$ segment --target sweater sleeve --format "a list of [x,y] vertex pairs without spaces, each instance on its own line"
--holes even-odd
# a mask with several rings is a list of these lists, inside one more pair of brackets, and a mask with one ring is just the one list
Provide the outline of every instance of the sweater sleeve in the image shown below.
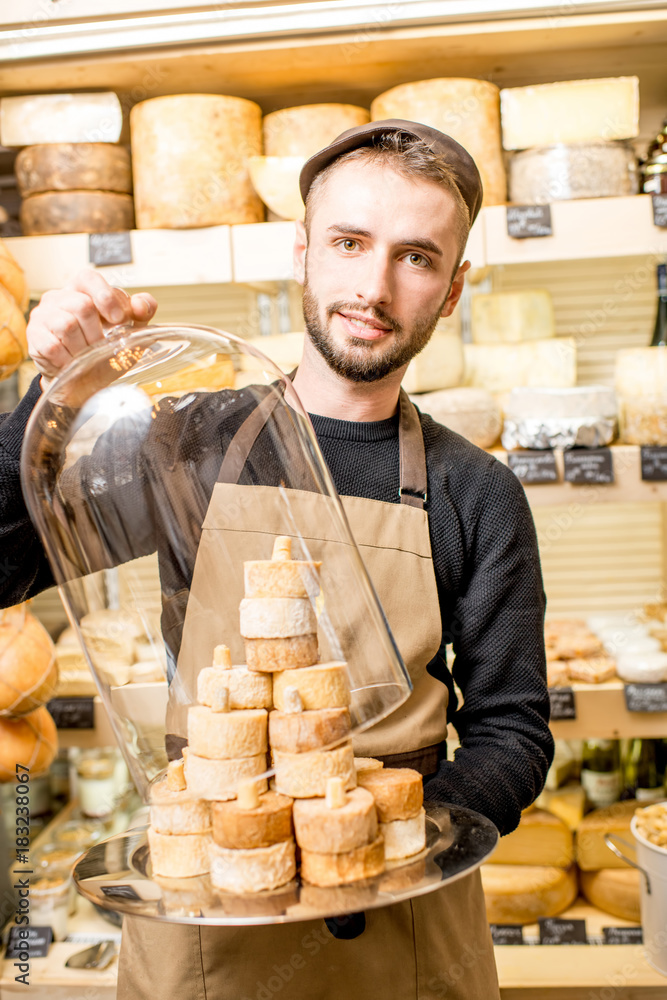
[[465,699],[451,718],[462,742],[452,761],[442,761],[438,774],[428,783],[431,796],[469,807],[492,819],[502,834],[512,831],[519,822],[521,810],[533,802],[542,789],[555,746],[548,726],[549,710],[543,628],[545,602],[535,527],[523,488],[512,472],[496,460],[491,462],[474,519],[468,530],[467,573],[454,604],[452,620],[448,623],[454,638],[453,676]]

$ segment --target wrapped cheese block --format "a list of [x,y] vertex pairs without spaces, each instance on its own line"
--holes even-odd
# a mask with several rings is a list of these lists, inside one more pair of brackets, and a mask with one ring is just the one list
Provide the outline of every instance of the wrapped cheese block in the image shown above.
[[245,598],[290,598],[295,599],[316,598],[320,590],[319,574],[322,563],[294,560],[291,555],[291,539],[287,536],[279,536],[275,541],[271,560],[244,562]]
[[246,666],[234,666],[228,669],[213,666],[202,669],[197,677],[197,700],[202,705],[211,706],[219,702],[223,688],[228,691],[230,709],[267,709],[272,707],[272,675],[249,670]]
[[95,142],[116,143],[120,139],[123,120],[121,105],[117,95],[108,91],[99,93],[47,94],[5,97],[0,100],[0,144],[7,146],[28,146],[45,143],[88,143]]
[[19,189],[24,197],[42,192],[80,190],[106,191],[129,194],[132,189],[132,177],[129,151],[125,147],[102,142],[92,143],[59,143],[34,145],[22,149],[16,157],[15,172]]
[[188,744],[193,754],[214,759],[225,759],[254,756],[267,751],[267,713],[266,709],[228,710],[217,711],[207,706],[198,705],[188,708]]
[[622,919],[637,922],[641,921],[640,904],[640,882],[641,876],[639,871],[629,867],[625,869],[603,869],[599,871],[582,871],[579,876],[582,895],[594,906],[605,912]]
[[183,772],[183,761],[171,761],[167,775],[151,786],[150,793],[150,826],[159,833],[175,835],[206,833],[211,830],[211,819],[209,803],[205,800],[193,798],[187,789]]
[[[266,769],[266,755],[262,753],[255,756],[225,759],[211,759],[189,752],[185,758],[185,772],[188,790],[196,798],[224,801],[236,798],[239,783],[242,779],[261,775]],[[259,779],[258,784],[261,791],[267,790],[266,779]]]
[[423,787],[422,774],[410,768],[386,768],[358,774],[359,785],[371,792],[375,800],[379,821],[383,823],[409,819],[417,815],[423,806]]
[[347,708],[338,707],[307,711],[292,711],[288,712],[272,711],[269,715],[269,738],[272,749],[292,753],[299,753],[329,746],[349,737],[351,726],[350,716]]
[[27,356],[28,350],[26,332],[26,323],[23,315],[11,294],[0,285],[0,380],[8,377],[15,372]]
[[380,824],[380,831],[384,839],[385,858],[389,861],[409,857],[418,853],[426,847],[426,840],[425,811],[423,807],[415,816],[408,819],[398,820]]
[[642,445],[667,445],[667,350],[662,346],[642,348],[626,349],[617,352],[615,370],[615,386],[618,399],[621,438],[624,443]]
[[328,145],[343,132],[351,128],[366,124],[371,120],[367,109],[347,104],[327,103],[290,107],[271,112],[265,116],[262,123],[264,150],[267,156],[308,158]]
[[47,772],[57,752],[58,742],[56,726],[46,707],[43,706],[19,718],[0,718],[0,782],[16,781],[16,763],[29,767],[31,779]]
[[264,847],[249,849],[229,849],[211,841],[210,848],[210,876],[212,885],[216,888],[235,893],[248,893],[274,889],[289,882],[296,875],[295,846],[293,839],[289,839]]
[[569,868],[573,860],[574,853],[573,836],[566,824],[556,816],[541,809],[535,809],[522,815],[519,825],[514,831],[500,839],[498,846],[489,863],[496,864],[527,865]]
[[543,340],[512,344],[465,344],[465,384],[482,388],[492,393],[507,393],[517,386],[556,387],[570,387],[576,384],[576,340],[570,337],[559,337]]
[[560,200],[573,200],[583,198],[618,197],[637,194],[639,179],[636,154],[627,142],[607,142],[602,140],[594,143],[561,144],[517,152],[511,158],[509,168],[509,188],[510,200],[518,204],[545,204]]
[[568,869],[522,865],[498,865],[486,864],[481,866],[481,875],[489,923],[509,924],[523,924],[536,922],[542,918],[555,916],[568,908],[577,896],[578,886],[575,866]]
[[189,94],[153,98],[135,105],[130,112],[130,119],[137,228],[182,228],[259,222],[263,220],[263,206],[251,183],[247,166],[247,157],[261,153],[261,111],[258,105],[242,98],[208,94]]
[[4,241],[0,240],[0,284],[13,298],[21,312],[25,312],[29,304],[29,291],[23,270],[13,256]]
[[501,146],[499,88],[485,80],[458,78],[438,78],[399,85],[377,97],[371,104],[371,121],[396,118],[414,121],[436,128],[453,137],[471,154],[480,171],[484,192],[483,205],[503,204],[506,200],[506,179]]
[[306,850],[301,851],[301,875],[304,881],[317,886],[327,886],[338,885],[375,877],[383,872],[385,864],[383,838],[379,836],[371,843],[357,848],[346,853],[318,853]]
[[311,635],[317,632],[317,619],[312,604],[308,598],[244,598],[240,605],[240,631],[243,638],[258,639],[286,638],[303,635]]
[[54,234],[118,232],[134,229],[134,205],[131,195],[94,190],[71,190],[64,192],[46,192],[32,195],[23,199],[20,210],[21,225],[25,236]]
[[46,703],[54,696],[58,681],[58,673],[54,646],[47,631],[24,604],[0,612],[0,715],[21,716],[33,711]]
[[425,348],[410,361],[402,382],[403,389],[409,393],[422,393],[445,389],[459,385],[463,377],[464,365],[463,343],[457,330],[436,329]]
[[471,322],[473,342],[478,344],[491,343],[513,343],[530,340],[541,340],[555,336],[555,318],[553,302],[550,292],[540,289],[528,289],[473,295],[471,301]]
[[430,415],[433,419],[466,438],[481,448],[489,448],[497,441],[503,426],[502,412],[491,394],[482,389],[470,387],[457,387],[410,397],[421,411]]
[[178,835],[163,834],[149,826],[147,833],[153,874],[177,878],[192,877],[204,874],[209,871],[209,849],[211,842],[210,832]]
[[277,791],[296,799],[324,796],[329,777],[341,777],[344,781],[346,790],[354,788],[357,783],[354,768],[354,756],[351,744],[346,744],[335,749],[302,753],[289,753],[273,750],[273,760],[275,771],[275,787]]
[[[347,793],[343,788],[341,802],[330,805],[329,797],[301,799],[294,802],[294,825],[296,841],[301,849],[322,854],[339,854],[355,850],[376,840],[378,833],[375,805],[372,795],[363,788],[355,788]],[[330,781],[340,781],[343,785],[342,779],[330,779]]]
[[503,145],[505,149],[525,149],[561,143],[589,142],[597,139],[610,140],[633,138],[639,134],[639,82],[637,76],[570,81],[504,89],[500,93]]
[[635,800],[627,800],[593,811],[585,816],[576,833],[576,859],[578,867],[583,871],[592,871],[604,868],[627,868],[626,862],[616,856],[606,844],[604,838],[605,833],[616,834],[630,842],[635,842],[630,830],[630,825],[637,805]]
[[249,849],[269,846],[280,841],[289,840],[293,836],[292,817],[292,799],[271,790],[250,800],[243,797],[247,782],[242,782],[239,786],[239,799],[231,801],[211,803],[211,811],[213,840],[222,847],[233,849]]
[[302,667],[297,670],[286,670],[274,676],[273,696],[275,708],[285,712],[285,691],[289,688],[296,688],[304,710],[308,711],[329,708],[349,706],[351,699],[346,667],[344,662],[333,662],[306,667]]
[[319,650],[317,634],[299,635],[286,638],[252,639],[245,639],[245,652],[248,669],[253,671],[270,672],[289,671],[293,669],[306,667],[316,663],[319,657]]

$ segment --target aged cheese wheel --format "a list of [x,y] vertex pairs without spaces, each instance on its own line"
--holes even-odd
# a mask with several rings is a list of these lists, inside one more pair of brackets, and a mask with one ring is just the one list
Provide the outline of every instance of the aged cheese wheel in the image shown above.
[[301,875],[304,881],[316,886],[332,886],[374,877],[383,872],[385,864],[383,838],[380,834],[373,842],[357,848],[346,853],[317,853],[306,850],[301,850]]
[[488,81],[462,78],[438,78],[399,85],[377,97],[371,104],[371,120],[380,120],[397,118],[410,120],[434,127],[451,136],[471,154],[480,172],[484,190],[483,205],[503,204],[506,200],[506,178],[501,145],[500,107],[499,88]]
[[351,723],[348,709],[340,707],[298,712],[286,712],[274,711],[269,714],[269,739],[272,749],[292,753],[299,753],[332,745],[349,736]]
[[344,781],[347,790],[356,787],[356,778],[354,770],[354,757],[351,743],[331,750],[293,754],[277,751],[272,752],[275,770],[275,787],[278,792],[298,799],[325,796],[328,778],[341,777]]
[[58,672],[54,646],[47,631],[29,611],[25,604],[0,612],[0,715],[21,716],[33,711],[46,703],[55,693],[58,681]]
[[0,284],[11,294],[22,313],[27,310],[29,303],[29,291],[23,270],[13,256],[5,243],[0,239]]
[[330,808],[326,798],[314,798],[297,800],[294,804],[294,825],[296,841],[301,849],[324,854],[338,854],[350,851],[370,843],[376,839],[378,831],[375,805],[372,795],[363,788],[355,788],[344,794],[342,806]]
[[423,807],[416,816],[403,820],[397,820],[380,824],[380,831],[384,839],[385,849],[385,858],[389,861],[409,857],[418,853],[426,847],[426,827],[425,823],[426,815]]
[[316,633],[285,638],[263,639],[245,639],[245,653],[248,669],[255,671],[273,672],[284,671],[306,667],[316,663],[319,657],[318,639]]
[[134,216],[133,201],[131,195],[89,190],[72,190],[65,192],[50,192],[35,194],[23,199],[20,210],[20,220],[24,236],[54,234],[115,232],[129,230],[134,227]]
[[573,860],[574,850],[572,833],[565,823],[555,815],[541,809],[535,809],[522,815],[519,825],[513,832],[501,838],[490,862],[498,864],[526,865],[569,868]]
[[191,706],[188,711],[188,744],[192,753],[202,757],[214,759],[225,759],[245,757],[252,757],[267,751],[267,713],[265,709],[254,709],[230,711],[216,711],[206,706]]
[[272,844],[289,839],[293,836],[292,821],[292,798],[273,791],[269,791],[259,797],[257,806],[250,808],[243,808],[239,800],[212,803],[211,808],[213,840],[222,847],[233,849],[247,849],[270,846]]
[[211,842],[210,833],[194,833],[175,836],[161,833],[149,826],[148,831],[148,841],[150,853],[152,873],[168,877],[193,877],[209,872],[209,846]]
[[422,775],[413,769],[405,768],[385,768],[378,770],[362,772],[358,777],[359,784],[371,792],[375,800],[379,821],[383,823],[412,818],[418,814],[423,805],[423,786]]
[[328,708],[349,706],[351,699],[346,664],[342,662],[333,662],[306,667],[302,667],[297,670],[286,670],[274,676],[274,686],[273,693],[275,709],[285,712],[285,690],[294,687],[298,691],[304,710],[308,711]]
[[6,97],[0,101],[0,144],[7,146],[27,146],[44,143],[80,142],[85,143],[96,142],[117,143],[120,137],[123,121],[121,104],[116,94],[111,92],[96,93],[47,94]]
[[132,189],[130,154],[125,147],[104,142],[92,143],[59,143],[34,145],[22,149],[16,157],[15,171],[19,189],[24,198],[39,192],[81,190],[105,191],[129,194]]
[[625,920],[640,922],[640,882],[641,876],[639,871],[629,867],[625,869],[605,869],[598,871],[580,871],[581,892],[590,903],[607,913]]
[[153,98],[135,105],[130,112],[131,137],[137,228],[187,228],[228,224],[253,223],[264,220],[263,206],[251,183],[247,166],[248,156],[261,154],[261,110],[257,104],[241,98],[209,94],[189,94]]
[[369,110],[353,105],[332,103],[290,107],[278,110],[265,116],[262,123],[264,146],[264,150],[267,156],[294,157],[308,158],[328,145],[343,132],[351,128],[366,124],[370,121]]
[[554,916],[564,911],[576,899],[578,886],[575,866],[569,869],[516,865],[484,865],[480,869],[489,923],[508,923],[523,924],[536,922],[541,918]]
[[0,782],[16,781],[16,765],[22,765],[28,768],[31,778],[47,772],[57,752],[57,732],[55,724],[47,709],[43,706],[20,718],[0,718]]
[[210,846],[210,878],[213,886],[230,892],[245,893],[274,889],[289,882],[296,875],[295,848],[294,839],[289,839],[264,847],[249,849],[229,849],[212,842]]
[[185,789],[178,790],[170,787],[167,779],[162,779],[150,788],[150,823],[152,828],[162,834],[178,835],[204,833],[211,830],[211,820],[209,803],[205,800],[192,798],[190,792]]
[[240,604],[240,631],[243,638],[284,638],[302,635],[311,635],[317,631],[317,619],[311,602],[306,598],[244,598]]
[[26,323],[23,315],[11,294],[0,285],[0,380],[12,375],[27,356],[28,350],[26,334]]
[[626,800],[591,812],[585,816],[576,833],[576,859],[578,867],[583,871],[591,871],[606,868],[628,868],[627,864],[608,848],[604,840],[605,833],[616,834],[634,844],[634,837],[631,832],[630,826],[637,804],[636,800]]
[[229,669],[214,666],[201,669],[197,679],[197,700],[201,705],[212,706],[219,698],[222,688],[229,691],[229,709],[267,709],[272,707],[272,675],[248,670],[246,666],[235,666]]
[[[255,756],[232,759],[212,759],[199,756],[189,751],[185,759],[185,772],[188,790],[196,798],[224,801],[236,798],[239,782],[246,778],[262,774],[266,769],[266,756],[262,753]],[[267,789],[266,779],[259,779],[258,783],[262,792]]]
[[245,598],[316,598],[320,590],[319,574],[321,563],[295,560],[291,558],[291,537],[280,536],[275,540],[272,560],[254,561],[245,561],[244,568]]

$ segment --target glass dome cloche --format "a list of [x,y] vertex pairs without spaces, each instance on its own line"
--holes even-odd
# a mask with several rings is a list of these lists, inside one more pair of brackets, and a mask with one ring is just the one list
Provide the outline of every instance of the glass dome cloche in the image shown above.
[[[184,757],[188,784],[223,785],[231,797],[242,778],[264,781],[273,771],[265,711],[275,706],[286,713],[308,709],[308,682],[336,690],[348,709],[326,735],[330,748],[345,746],[408,700],[411,684],[319,448],[312,426],[289,378],[252,344],[204,326],[115,327],[103,340],[78,356],[41,397],[26,429],[21,474],[29,511],[43,542],[70,621],[78,635],[134,782],[145,800],[170,761]],[[232,731],[216,724],[216,713],[239,711],[236,744],[220,734]]]

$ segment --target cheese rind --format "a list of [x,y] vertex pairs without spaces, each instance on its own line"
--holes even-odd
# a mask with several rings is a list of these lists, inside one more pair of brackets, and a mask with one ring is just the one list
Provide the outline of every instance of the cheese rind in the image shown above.
[[267,713],[265,709],[253,709],[222,712],[217,712],[206,706],[191,706],[188,712],[188,744],[192,753],[202,757],[221,759],[252,757],[267,751]]
[[301,849],[322,854],[338,854],[350,851],[370,843],[376,839],[378,830],[375,806],[372,795],[363,788],[355,788],[345,794],[345,803],[337,808],[329,808],[325,799],[315,798],[297,800],[294,804],[294,824],[296,841]]
[[277,791],[297,799],[325,796],[328,779],[332,777],[344,778],[346,790],[356,787],[356,777],[354,769],[354,756],[351,744],[346,744],[336,749],[293,754],[274,750],[273,757],[275,772],[275,786]]
[[229,669],[214,666],[202,668],[197,678],[197,700],[201,705],[212,706],[219,698],[220,691],[224,688],[229,691],[229,709],[268,709],[272,707],[272,675],[249,670],[244,666],[236,666]]
[[187,790],[175,790],[170,788],[166,779],[162,779],[150,787],[150,820],[151,826],[157,833],[178,835],[210,832],[211,826],[210,808],[207,801],[193,798]]
[[641,918],[640,907],[640,872],[632,868],[624,869],[605,869],[598,871],[581,871],[580,876],[581,892],[590,903],[605,912],[625,920],[640,922]]
[[637,805],[636,800],[626,800],[594,811],[585,816],[577,831],[576,838],[576,861],[581,871],[590,871],[605,868],[626,868],[627,864],[608,848],[604,840],[605,833],[616,834],[633,843],[635,839],[631,833],[630,824]]
[[318,853],[306,850],[301,851],[301,877],[308,883],[320,886],[338,885],[374,877],[382,873],[385,865],[383,838],[379,835],[373,842],[344,853]]
[[517,386],[566,387],[574,386],[576,381],[576,341],[569,336],[512,344],[465,344],[465,384],[485,389],[492,393],[505,393]]
[[348,737],[351,727],[349,711],[345,708],[330,708],[312,711],[292,712],[284,713],[276,710],[269,714],[269,739],[272,749],[292,753],[300,753],[332,745]]
[[345,662],[333,662],[290,670],[286,670],[274,677],[274,706],[281,711],[285,711],[285,690],[290,687],[296,688],[306,711],[337,707],[346,707],[350,705],[351,698]]
[[169,877],[192,877],[209,872],[209,855],[210,833],[201,834],[197,833],[178,835],[163,834],[149,826],[147,834],[153,874]]
[[269,846],[274,843],[290,839],[293,835],[292,820],[292,798],[269,791],[260,796],[257,807],[250,809],[242,809],[237,800],[211,803],[212,836],[215,842],[222,847],[233,849],[249,849]]
[[321,563],[292,560],[282,560],[246,561],[244,565],[245,598],[267,598],[276,597],[300,599],[317,597],[320,589],[319,574]]
[[488,919],[490,923],[514,923],[523,924],[535,922],[541,918],[554,916],[564,911],[576,898],[578,889],[576,871],[574,866],[567,870],[561,868],[517,865],[500,865],[484,864],[480,869]]
[[313,634],[284,638],[260,639],[245,639],[245,652],[248,669],[252,671],[276,673],[276,672],[303,668],[317,663],[319,652],[317,634]]
[[378,770],[362,772],[358,776],[359,785],[370,791],[375,800],[379,821],[383,823],[409,819],[417,815],[423,806],[423,784],[422,775],[415,770],[407,768],[385,768]]
[[44,143],[87,143],[96,142],[115,143],[119,141],[122,127],[122,109],[117,95],[110,92],[98,93],[50,94],[5,97],[0,100],[0,144],[7,146],[28,146]]
[[210,878],[213,886],[229,892],[246,893],[274,889],[289,882],[296,875],[295,846],[293,839],[289,839],[264,847],[249,849],[229,849],[212,842],[210,846]]
[[[266,757],[263,753],[256,756],[232,759],[211,759],[199,756],[193,752],[188,752],[185,756],[185,772],[188,789],[194,797],[211,800],[226,801],[236,798],[239,780],[261,774],[266,770]],[[261,791],[265,791],[267,786],[266,779],[260,779],[259,786]]]
[[555,318],[552,298],[548,290],[531,290],[509,291],[474,295],[471,300],[471,321],[473,342],[478,344],[491,343],[512,343],[545,339],[555,337]]
[[383,835],[385,847],[385,858],[389,861],[409,857],[418,853],[426,847],[426,840],[425,811],[423,807],[416,816],[403,820],[395,820],[391,822],[380,824],[380,831]]
[[82,190],[71,190],[66,192],[47,192],[35,194],[23,199],[20,210],[21,225],[25,236],[36,235],[115,232],[134,229],[134,215],[133,200],[130,195],[102,191]]
[[23,197],[47,191],[93,190],[130,194],[132,190],[132,180],[130,154],[126,147],[103,143],[57,143],[30,146],[20,151],[15,162],[15,172],[19,189]]
[[499,844],[490,861],[493,864],[527,865],[543,867],[556,867],[567,868],[571,865],[574,855],[573,835],[566,824],[556,816],[541,809],[536,809],[523,814],[517,829],[500,839]]
[[370,119],[368,110],[357,106],[339,103],[321,103],[280,109],[264,116],[262,124],[265,153],[269,156],[290,157],[302,157],[307,158],[330,144],[335,138],[348,129],[368,123]]
[[311,603],[308,599],[298,598],[244,598],[240,605],[240,629],[242,637],[254,639],[286,638],[299,635],[311,635],[317,631],[317,619]]

